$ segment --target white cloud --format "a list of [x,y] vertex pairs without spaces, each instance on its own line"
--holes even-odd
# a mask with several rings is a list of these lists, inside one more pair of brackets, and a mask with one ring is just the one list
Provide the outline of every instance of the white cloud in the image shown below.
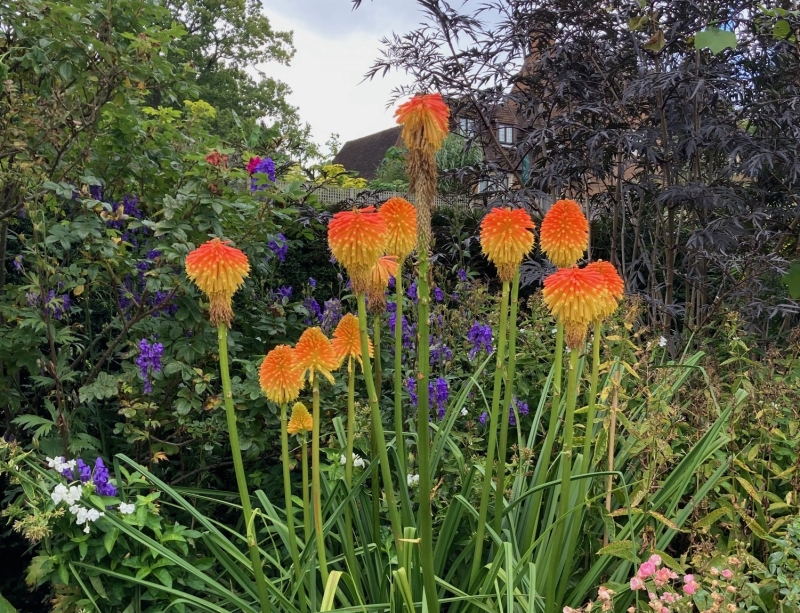
[[[265,0],[265,11],[276,30],[294,30],[294,43],[297,51],[290,66],[268,65],[259,67],[267,74],[286,83],[293,89],[288,101],[299,109],[301,119],[311,125],[313,139],[322,145],[333,133],[338,133],[342,143],[394,126],[393,108],[387,108],[393,87],[408,84],[409,76],[393,72],[366,82],[363,77],[380,53],[380,38],[391,35],[393,30],[402,33],[413,27],[420,17],[413,0],[365,0],[357,11],[350,12],[350,0],[296,0],[291,3]],[[330,28],[320,27],[329,19]]]

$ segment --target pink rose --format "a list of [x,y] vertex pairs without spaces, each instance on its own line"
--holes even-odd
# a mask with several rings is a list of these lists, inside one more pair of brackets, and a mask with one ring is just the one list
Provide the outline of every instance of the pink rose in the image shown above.
[[731,570],[730,569],[726,569],[722,571],[722,575],[726,580],[730,580],[733,576],[733,574]]
[[661,613],[670,613],[669,609],[667,607],[663,607],[661,611]]
[[692,583],[694,582],[694,578],[693,574],[688,574],[684,576],[683,581],[686,584]]
[[677,578],[677,575],[667,567],[664,567],[655,572],[654,581],[658,587],[662,587],[671,579]]
[[662,559],[659,555],[655,554],[652,554],[648,561],[652,563],[656,566],[658,566],[662,564]]
[[694,582],[689,582],[691,583],[686,583],[683,587],[683,591],[688,595],[693,595],[696,591],[698,584]]
[[643,580],[637,576],[633,576],[630,581],[630,589],[633,591],[641,590],[645,589],[645,584]]
[[648,561],[643,563],[638,570],[637,574],[640,578],[645,579],[653,575],[656,571],[656,567],[654,563],[648,560]]
[[670,592],[665,592],[662,596],[662,600],[667,603],[670,604],[674,603],[676,600],[676,596],[674,593]]

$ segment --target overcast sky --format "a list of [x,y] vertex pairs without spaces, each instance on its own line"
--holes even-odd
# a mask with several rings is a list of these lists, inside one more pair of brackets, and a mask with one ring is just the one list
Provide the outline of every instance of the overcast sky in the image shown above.
[[393,86],[407,84],[407,76],[393,72],[370,81],[363,81],[363,76],[379,55],[380,39],[395,32],[402,34],[414,28],[422,18],[415,0],[364,0],[360,8],[353,12],[350,0],[262,0],[265,12],[276,30],[294,30],[294,43],[297,51],[289,67],[272,64],[262,67],[266,73],[287,83],[293,91],[288,101],[299,108],[301,118],[312,126],[314,141],[323,145],[333,133],[339,133],[341,143],[394,126],[393,108],[386,109]]

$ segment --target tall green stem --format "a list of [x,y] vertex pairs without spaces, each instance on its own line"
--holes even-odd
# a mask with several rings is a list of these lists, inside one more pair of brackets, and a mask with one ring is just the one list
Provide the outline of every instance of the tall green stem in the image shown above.
[[328,575],[322,517],[320,470],[320,413],[319,390],[319,380],[312,368],[310,376],[312,384],[313,412],[312,441],[312,498],[314,517],[314,524],[319,567],[323,585],[327,584]]
[[[509,297],[509,282],[505,281],[503,285],[500,308],[500,318],[493,391],[486,461],[484,471],[484,476],[475,541],[475,550],[470,578],[470,583],[473,584],[482,565],[482,555],[494,464],[494,460],[500,415],[500,399],[505,359]],[[497,496],[502,495],[497,491]]]
[[398,274],[395,279],[396,291],[395,325],[394,338],[395,343],[394,356],[394,421],[397,450],[401,465],[401,478],[407,474],[407,457],[404,434],[404,420],[402,404],[402,361],[403,303],[402,280],[402,262],[398,262]]
[[586,429],[583,448],[583,453],[581,471],[584,475],[588,472],[591,464],[591,450],[594,437],[594,424],[596,409],[596,401],[599,377],[600,351],[602,328],[602,322],[596,322],[594,328],[592,344],[592,367],[589,396],[588,401]]
[[[301,441],[301,465],[303,513],[303,519],[305,547],[309,547],[312,536],[309,494],[308,446],[307,443],[307,434],[303,431]],[[311,609],[315,610],[316,595],[314,589],[315,583],[313,573],[307,573],[306,577]]]
[[[564,550],[563,538],[568,520],[567,515],[570,509],[571,497],[571,488],[572,450],[574,427],[574,414],[577,397],[577,375],[579,359],[579,348],[572,348],[570,352],[568,380],[561,460],[561,483],[558,515],[553,537],[550,543],[550,549],[556,556],[553,561],[557,560]],[[552,577],[547,584],[546,591],[545,612],[553,612],[557,610],[556,592],[557,584],[563,579]]]
[[257,543],[255,525],[252,519],[252,509],[243,464],[237,426],[229,372],[227,344],[227,326],[224,322],[218,325],[219,358],[225,409],[236,479],[242,507],[248,547],[262,613],[269,613],[271,606],[268,598],[267,587]]
[[[345,482],[349,490],[352,486],[353,455],[355,428],[355,404],[354,399],[355,377],[355,370],[353,356],[348,356],[348,403],[346,445]],[[352,520],[352,512],[349,504],[345,509],[345,532],[342,536],[342,542],[344,546],[350,574],[355,579],[359,575],[354,552]]]
[[[381,324],[379,316],[375,315],[373,319],[373,342],[375,366],[374,373],[374,384],[378,400],[380,400],[381,386],[382,382],[381,359]],[[379,542],[380,508],[380,475],[376,470],[372,475],[371,483],[372,491],[372,513],[373,519],[372,524],[375,530],[375,539],[376,546]],[[378,433],[376,429],[376,423],[372,419],[372,426],[370,451],[373,458],[379,454],[378,447]]]
[[374,383],[371,363],[368,348],[367,318],[364,293],[357,295],[360,335],[361,339],[363,371],[371,407],[371,416],[373,428],[377,442],[382,475],[390,520],[397,551],[399,559],[402,549],[402,529],[398,509],[395,503],[391,470],[388,459],[388,454],[378,401]]
[[505,469],[507,453],[508,433],[511,406],[513,395],[513,386],[515,373],[517,320],[519,280],[520,275],[518,269],[512,282],[510,303],[508,361],[505,377],[503,409],[500,424],[500,437],[497,468],[497,485],[495,501],[494,529],[497,534],[501,535],[505,484]]
[[288,436],[288,426],[287,407],[284,403],[281,407],[281,437],[284,492],[287,521],[286,521],[290,551],[298,583],[300,587],[299,596],[301,612],[304,613],[306,609],[306,601],[302,586],[302,572],[301,568],[294,524],[294,516],[291,489],[291,485],[289,465]]
[[[550,463],[550,459],[557,429],[560,406],[564,348],[564,325],[559,321],[556,328],[556,339],[554,355],[553,392],[548,428],[534,477],[534,487],[541,487],[547,480]],[[534,540],[541,514],[541,504],[545,489],[540,489],[532,495],[530,506],[531,510],[525,531],[524,547],[525,551],[530,547]]]
[[434,570],[431,495],[431,480],[429,428],[430,411],[429,405],[430,353],[430,289],[428,281],[429,271],[429,260],[428,247],[420,245],[419,249],[418,358],[417,394],[418,398],[417,415],[417,450],[419,474],[419,510],[420,542],[420,558],[424,589],[428,613],[438,613],[439,605]]

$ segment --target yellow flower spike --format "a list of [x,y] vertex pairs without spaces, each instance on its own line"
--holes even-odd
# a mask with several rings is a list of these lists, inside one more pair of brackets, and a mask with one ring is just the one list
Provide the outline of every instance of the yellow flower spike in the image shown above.
[[350,276],[354,292],[358,294],[366,292],[371,269],[384,253],[388,236],[385,220],[377,214],[374,207],[365,208],[339,212],[333,216],[328,226],[328,238],[329,246],[334,256],[347,270]]
[[[331,343],[340,367],[346,358],[351,356],[356,358],[361,362],[362,356],[359,323],[358,318],[349,312],[340,321],[333,335]],[[373,357],[373,347],[371,339],[368,338],[368,344],[370,357]]]
[[578,349],[583,342],[587,326],[601,317],[608,304],[609,293],[602,275],[595,270],[587,268],[581,269],[574,267],[561,269],[544,279],[543,299],[550,312],[564,324],[568,346],[573,349]]
[[494,208],[486,215],[481,224],[480,242],[483,252],[496,267],[500,278],[504,282],[511,281],[523,259],[531,250],[534,244],[534,236],[532,232],[534,224],[529,214],[522,209]]
[[448,131],[449,109],[443,100],[441,94],[440,93],[418,95],[399,106],[395,113],[398,123],[403,125],[402,137],[408,149],[417,148],[435,151],[441,148],[442,142]]
[[385,221],[387,228],[387,237],[386,252],[396,257],[398,262],[402,262],[416,248],[417,240],[417,212],[415,207],[404,198],[395,197],[389,199],[379,208],[378,213]]
[[291,415],[287,425],[287,433],[293,435],[311,432],[313,427],[313,421],[310,413],[302,402],[298,402],[293,405]]
[[390,255],[381,257],[371,270],[367,291],[370,311],[374,313],[382,313],[386,307],[386,303],[385,292],[388,286],[390,277],[396,278],[398,273],[398,264],[395,256]]
[[307,373],[311,381],[317,372],[326,377],[330,383],[335,383],[331,371],[336,369],[339,364],[330,341],[318,326],[307,329],[303,332],[294,349],[294,362],[304,379]]
[[249,265],[246,255],[240,250],[230,246],[228,242],[215,237],[191,252],[186,257],[185,266],[187,275],[210,300],[210,320],[215,326],[224,323],[229,327],[233,316],[231,302],[234,294],[243,283],[249,272]]
[[301,372],[295,363],[293,349],[287,345],[279,345],[269,352],[265,358],[259,370],[259,379],[260,385],[268,399],[280,405],[287,404],[297,398],[304,385],[304,380]]
[[542,221],[540,232],[540,244],[543,251],[554,265],[560,268],[567,268],[575,265],[588,247],[588,222],[579,205],[573,200],[559,200],[553,204]]

